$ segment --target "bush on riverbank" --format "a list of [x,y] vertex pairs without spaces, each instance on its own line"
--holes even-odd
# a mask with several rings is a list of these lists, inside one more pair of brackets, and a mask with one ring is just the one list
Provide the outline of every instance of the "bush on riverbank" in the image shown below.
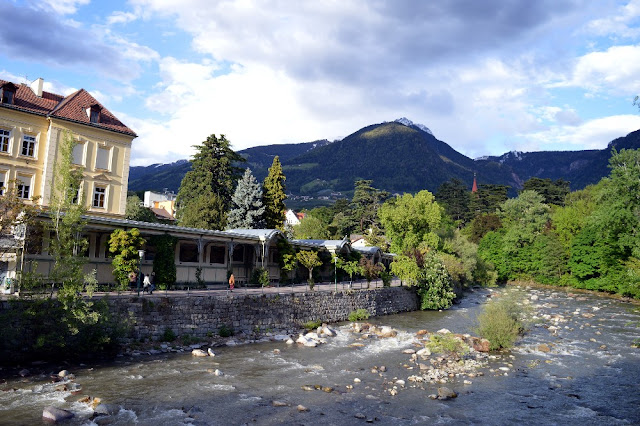
[[354,322],[369,319],[370,315],[368,311],[365,309],[358,309],[349,313],[348,317],[349,321]]
[[521,319],[524,312],[514,296],[507,295],[498,299],[492,300],[485,306],[482,312],[477,318],[478,324],[476,329],[476,333],[490,342],[490,349],[495,350],[512,347],[516,340],[524,331],[524,324]]
[[82,359],[114,355],[120,347],[120,340],[126,332],[126,322],[112,316],[105,301],[87,302],[80,305],[73,311],[66,309],[56,300],[46,299],[28,301],[18,300],[10,300],[8,309],[0,311],[0,360],[9,364],[46,359],[51,361]]

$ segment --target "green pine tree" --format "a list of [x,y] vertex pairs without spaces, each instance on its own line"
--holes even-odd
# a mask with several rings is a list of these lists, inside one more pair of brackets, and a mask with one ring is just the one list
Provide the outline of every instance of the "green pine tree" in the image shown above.
[[265,210],[265,220],[267,229],[278,229],[284,232],[284,222],[285,206],[284,202],[286,198],[285,191],[285,182],[286,178],[283,173],[280,161],[279,156],[275,156],[272,165],[269,169],[268,175],[265,179],[263,187],[263,199]]
[[228,223],[228,229],[261,229],[264,225],[264,216],[265,208],[262,201],[263,195],[262,189],[248,167],[239,183],[232,198],[234,208],[229,212]]
[[182,180],[176,201],[177,207],[177,218],[181,226],[223,230],[226,225],[226,213],[230,207],[233,191],[242,169],[234,165],[235,162],[241,162],[245,161],[242,157],[231,149],[229,141],[222,134],[219,138],[212,134],[200,145],[195,146],[198,152],[193,156],[191,169]]

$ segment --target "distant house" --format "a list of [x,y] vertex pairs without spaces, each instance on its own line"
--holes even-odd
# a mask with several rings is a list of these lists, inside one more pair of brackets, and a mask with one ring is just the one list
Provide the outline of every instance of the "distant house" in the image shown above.
[[363,247],[367,247],[368,245],[365,239],[364,235],[358,234],[352,234],[350,238],[352,248],[353,247],[358,247],[362,248]]
[[286,211],[285,216],[285,226],[288,227],[292,227],[300,224],[301,220],[305,217],[305,213],[297,213],[295,212],[291,209],[290,209]]

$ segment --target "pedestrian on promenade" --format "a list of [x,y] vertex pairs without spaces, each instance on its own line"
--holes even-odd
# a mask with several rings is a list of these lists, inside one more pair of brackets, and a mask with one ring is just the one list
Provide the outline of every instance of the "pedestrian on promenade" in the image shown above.
[[232,291],[234,290],[235,282],[235,278],[233,273],[232,272],[229,278],[229,290]]

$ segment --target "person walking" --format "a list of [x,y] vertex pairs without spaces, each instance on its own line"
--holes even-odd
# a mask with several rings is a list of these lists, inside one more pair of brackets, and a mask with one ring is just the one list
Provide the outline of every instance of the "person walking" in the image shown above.
[[229,278],[229,290],[232,291],[234,290],[235,282],[235,278],[233,273],[232,272]]
[[143,284],[143,294],[146,292],[148,292],[151,296],[152,292],[152,287],[149,275],[145,275],[144,277]]

